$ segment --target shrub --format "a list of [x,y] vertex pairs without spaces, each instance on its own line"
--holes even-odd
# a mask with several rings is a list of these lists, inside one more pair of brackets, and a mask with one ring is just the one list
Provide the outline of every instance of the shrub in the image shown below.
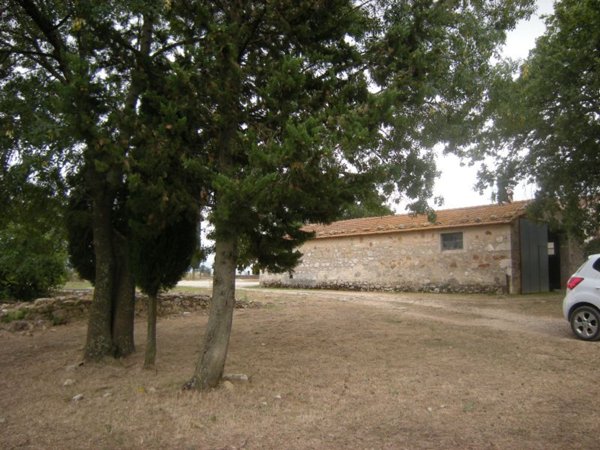
[[47,295],[51,289],[63,284],[66,279],[66,254],[64,250],[64,244],[52,232],[38,233],[39,230],[11,223],[0,230],[0,298],[5,299],[31,300],[37,297]]
[[8,323],[19,320],[23,320],[26,316],[27,315],[25,311],[23,310],[13,310],[4,315],[0,318],[0,321],[4,323]]

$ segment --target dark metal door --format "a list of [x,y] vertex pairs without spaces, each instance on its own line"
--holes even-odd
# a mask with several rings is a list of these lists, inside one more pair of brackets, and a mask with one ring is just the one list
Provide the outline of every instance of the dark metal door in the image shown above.
[[548,243],[548,229],[547,224],[536,223],[526,219],[520,219],[521,274],[521,289],[522,293],[528,293],[545,292],[549,291]]
[[548,232],[548,253],[549,275],[549,290],[559,290],[564,287],[561,285],[561,272],[560,263],[561,259],[560,250],[560,236],[556,233]]

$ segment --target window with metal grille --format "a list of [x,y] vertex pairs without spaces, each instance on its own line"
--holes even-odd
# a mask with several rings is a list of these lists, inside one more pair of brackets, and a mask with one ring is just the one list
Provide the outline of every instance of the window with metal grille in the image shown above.
[[441,247],[442,251],[451,250],[459,250],[463,249],[463,232],[456,232],[452,233],[441,233]]

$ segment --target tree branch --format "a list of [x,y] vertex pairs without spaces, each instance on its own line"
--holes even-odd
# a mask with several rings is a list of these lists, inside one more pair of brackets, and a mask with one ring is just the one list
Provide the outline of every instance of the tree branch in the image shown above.
[[33,45],[37,50],[27,50],[18,48],[8,42],[1,40],[0,44],[6,47],[4,49],[0,49],[0,55],[7,57],[12,54],[23,56],[33,61],[41,66],[53,75],[57,79],[64,83],[65,79],[63,76],[53,65],[49,63],[48,59],[56,59],[53,54],[50,54],[40,49],[34,41]]
[[52,30],[53,32],[57,30],[62,27],[62,26],[71,16],[71,14],[67,14],[63,19],[54,26]]
[[64,43],[56,32],[58,27],[54,25],[41,12],[37,7],[32,0],[17,0],[17,1],[24,11],[33,21],[54,49],[53,56],[58,62],[60,68],[66,80],[70,79],[70,71],[64,56],[66,52],[65,44]]
[[37,56],[49,58],[47,57],[53,57],[53,55],[44,52],[28,50],[20,49],[17,48],[4,41],[0,41],[0,44],[4,45],[6,49],[0,49],[0,54],[6,54],[8,55],[13,54],[17,54],[27,56]]
[[150,57],[153,58],[159,56],[172,50],[180,46],[184,45],[188,45],[199,43],[203,40],[204,37],[200,38],[193,38],[187,39],[173,43],[159,49],[153,53]]
[[240,46],[238,58],[238,64],[242,65],[243,56],[246,50],[253,38],[257,32],[263,19],[267,12],[267,6],[265,5],[253,22],[250,26],[251,30],[247,37],[241,46]]

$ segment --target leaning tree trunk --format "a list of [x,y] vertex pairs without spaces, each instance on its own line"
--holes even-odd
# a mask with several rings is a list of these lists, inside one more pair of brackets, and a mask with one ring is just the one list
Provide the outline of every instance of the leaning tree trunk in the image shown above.
[[147,316],[147,334],[144,367],[146,369],[150,369],[154,367],[156,354],[156,341],[157,343],[156,334],[157,312],[157,294],[155,293],[151,295],[148,295]]
[[113,350],[112,339],[112,299],[114,283],[114,272],[115,268],[112,244],[112,236],[111,203],[108,195],[101,193],[93,198],[92,216],[93,242],[96,267],[94,293],[89,315],[86,343],[84,353],[84,360],[98,360],[107,355],[112,355]]
[[204,339],[203,350],[199,357],[193,377],[190,384],[199,391],[217,387],[222,377],[227,353],[232,325],[232,320],[235,303],[235,274],[237,259],[237,245],[235,237],[225,238],[217,237],[215,245],[215,258],[213,284],[213,291],[208,323]]
[[114,233],[116,237],[114,241],[114,251],[116,259],[116,266],[114,283],[113,313],[112,328],[112,337],[114,349],[114,356],[118,358],[127,356],[135,351],[134,338],[135,298],[135,284],[131,270],[129,246],[126,238],[120,234]]

